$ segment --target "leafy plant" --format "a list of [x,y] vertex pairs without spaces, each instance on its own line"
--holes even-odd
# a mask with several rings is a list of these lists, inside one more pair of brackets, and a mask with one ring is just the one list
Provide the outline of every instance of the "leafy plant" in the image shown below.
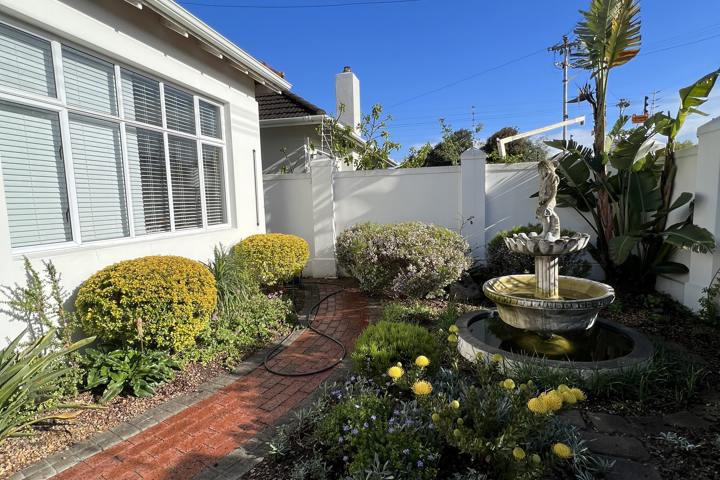
[[129,391],[134,395],[140,397],[148,397],[154,395],[156,387],[174,378],[175,371],[180,365],[165,352],[159,351],[141,351],[130,349],[121,349],[109,351],[90,349],[84,355],[83,362],[86,372],[86,388],[102,390],[100,403],[106,403],[125,391]]
[[720,317],[720,309],[717,302],[720,297],[720,269],[714,275],[709,285],[702,290],[702,296],[699,300],[700,309],[698,313],[698,316],[707,323],[713,325],[717,325]]
[[[64,364],[62,358],[94,341],[94,337],[86,338],[55,351],[48,352],[57,334],[55,329],[51,328],[45,333],[25,347],[20,346],[26,331],[17,336],[8,346],[0,350],[0,441],[9,436],[24,434],[27,428],[36,423],[52,419],[65,419],[72,418],[74,414],[62,413],[43,414],[45,407],[43,403],[54,394],[63,378],[72,370]],[[63,405],[51,405],[55,408],[61,408]]]
[[544,144],[535,142],[526,138],[522,138],[506,144],[506,156],[501,158],[498,151],[497,140],[519,134],[518,128],[512,127],[505,127],[490,135],[482,149],[487,155],[487,163],[494,163],[536,162],[547,157],[547,150]]
[[442,289],[458,279],[470,263],[466,255],[469,246],[460,235],[443,227],[415,222],[387,224],[364,223],[356,225],[347,229],[338,236],[336,243],[336,253],[339,265],[358,281],[362,289],[368,292],[396,297],[422,298],[443,293]]
[[289,281],[300,275],[308,261],[310,254],[309,245],[303,238],[294,235],[275,233],[253,235],[244,239],[233,248],[233,253],[238,256],[246,269],[263,285],[272,286]]

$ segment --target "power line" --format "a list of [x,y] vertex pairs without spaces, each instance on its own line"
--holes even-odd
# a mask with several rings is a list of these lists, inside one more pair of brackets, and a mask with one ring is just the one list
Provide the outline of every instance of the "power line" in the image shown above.
[[263,5],[241,4],[225,4],[198,2],[182,2],[183,5],[200,6],[218,8],[234,8],[257,9],[292,9],[315,8],[327,8],[344,7],[359,6],[382,5],[412,3],[420,2],[422,0],[376,0],[374,1],[368,1],[346,2],[327,4],[310,4],[288,5]]
[[715,38],[720,37],[720,34],[716,34],[710,36],[701,38],[693,41],[687,42],[682,43],[666,47],[653,50],[646,52],[641,52],[637,55],[638,57],[666,51],[669,50],[699,43]]

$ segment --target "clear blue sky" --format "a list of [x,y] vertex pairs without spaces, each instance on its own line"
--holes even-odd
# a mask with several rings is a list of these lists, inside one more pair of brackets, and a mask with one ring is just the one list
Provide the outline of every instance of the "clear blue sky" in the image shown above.
[[[393,156],[400,160],[410,146],[440,140],[438,118],[443,117],[456,128],[472,125],[471,106],[475,107],[476,121],[485,125],[478,137],[482,139],[503,126],[515,126],[524,131],[561,120],[561,71],[553,66],[553,55],[544,49],[570,33],[590,0],[522,0],[493,2],[476,0],[424,0],[401,3],[319,8],[224,8],[217,5],[300,6],[358,2],[362,0],[180,0],[179,3],[251,54],[282,71],[293,85],[293,91],[330,112],[334,111],[334,75],[349,64],[360,80],[363,111],[378,102],[394,117],[390,127],[391,136],[404,147]],[[611,73],[608,101],[614,105],[621,96],[632,101],[628,112],[641,112],[643,97],[658,89],[659,108],[676,109],[677,90],[720,66],[720,0],[643,0],[641,6],[643,44],[640,56]],[[713,116],[720,116],[720,84],[704,109]],[[570,94],[589,77],[585,71],[571,70]],[[589,139],[588,126],[571,130],[579,141]],[[694,128],[708,119],[690,121],[684,137],[694,138]],[[570,105],[570,117],[589,113],[586,107]],[[617,115],[616,107],[608,109],[611,122]],[[526,57],[499,68],[494,68],[521,57]]]

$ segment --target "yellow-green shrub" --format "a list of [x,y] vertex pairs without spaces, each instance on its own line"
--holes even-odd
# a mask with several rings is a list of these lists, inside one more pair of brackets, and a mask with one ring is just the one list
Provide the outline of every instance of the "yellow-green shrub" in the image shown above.
[[262,284],[270,286],[290,280],[300,274],[308,261],[310,253],[308,243],[303,239],[294,235],[275,233],[268,234],[258,234],[250,236],[243,240],[234,247],[234,253],[241,256],[252,273]]
[[150,256],[116,263],[96,273],[81,285],[76,300],[76,307],[83,330],[89,334],[98,336],[101,341],[134,345],[139,344],[138,320],[142,323],[143,342],[148,347],[161,349],[184,350],[195,345],[195,338],[208,324],[216,305],[217,295],[215,280],[208,268],[200,262],[177,256]]

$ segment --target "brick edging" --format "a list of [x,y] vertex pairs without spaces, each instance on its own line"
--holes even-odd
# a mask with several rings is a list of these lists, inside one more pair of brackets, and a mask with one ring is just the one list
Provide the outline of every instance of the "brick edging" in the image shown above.
[[[248,374],[263,364],[266,355],[281,345],[286,347],[293,343],[305,330],[296,330],[281,342],[276,342],[253,353],[230,372],[223,372],[201,384],[196,391],[185,393],[160,404],[118,425],[72,445],[68,448],[33,463],[10,476],[8,480],[45,480],[70,468],[94,455],[150,428],[193,405],[208,398],[220,390]],[[319,298],[319,291],[316,285],[309,283],[305,289],[305,302],[299,316],[307,315],[309,309]]]

